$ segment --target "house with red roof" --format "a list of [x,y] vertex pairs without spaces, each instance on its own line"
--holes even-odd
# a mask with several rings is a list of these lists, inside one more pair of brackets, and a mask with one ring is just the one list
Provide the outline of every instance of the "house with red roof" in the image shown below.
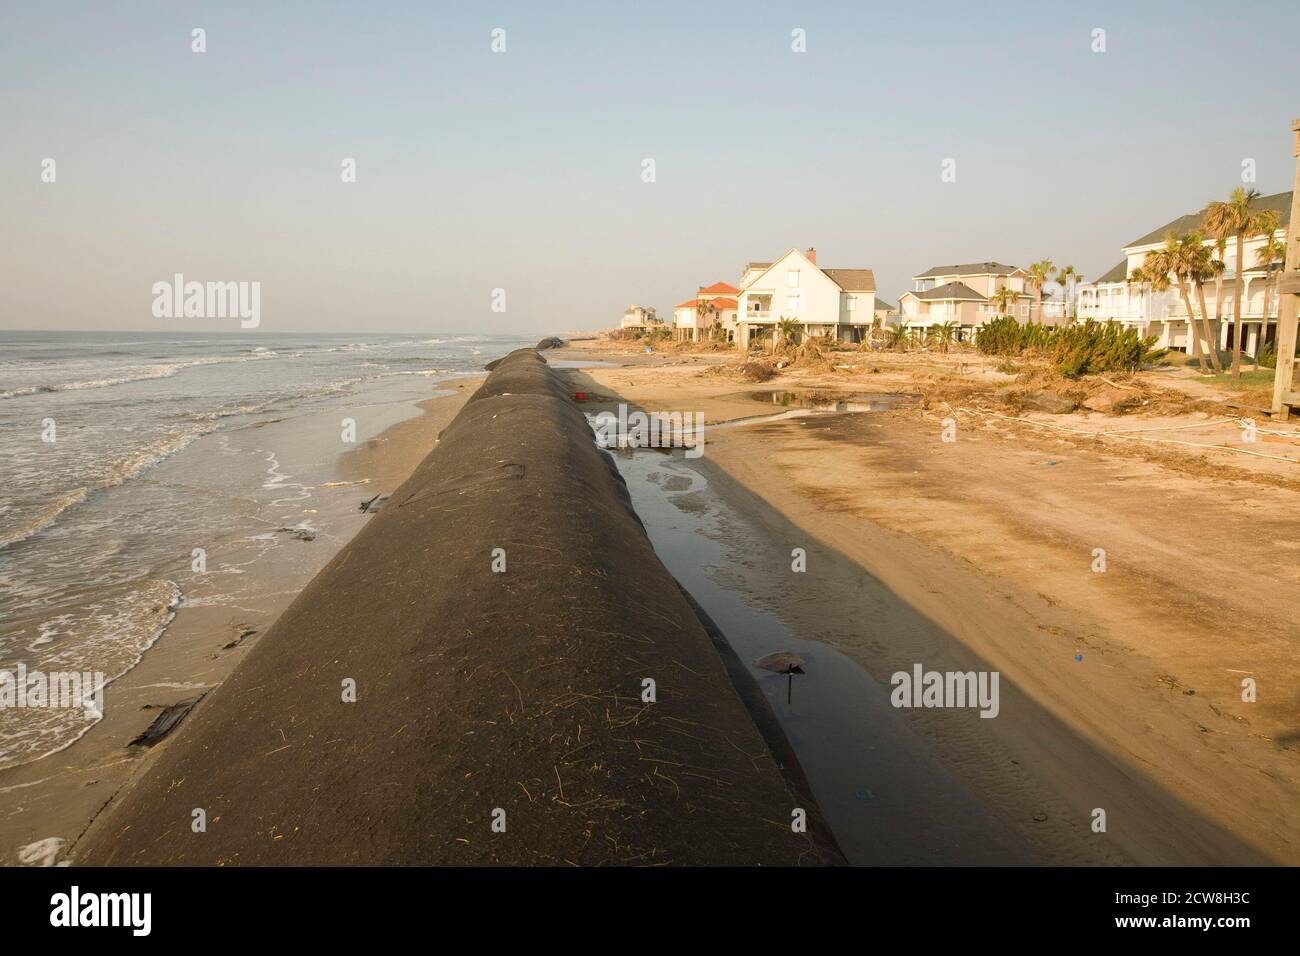
[[738,304],[735,297],[740,290],[725,282],[719,281],[707,286],[700,287],[695,297],[685,300],[674,307],[674,335],[676,339],[695,341],[707,340],[711,334],[717,336],[719,341],[734,341]]

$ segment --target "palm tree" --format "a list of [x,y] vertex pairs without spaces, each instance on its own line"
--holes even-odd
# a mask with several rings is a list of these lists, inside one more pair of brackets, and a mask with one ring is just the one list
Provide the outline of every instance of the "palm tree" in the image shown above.
[[1211,202],[1204,212],[1203,223],[1215,239],[1235,238],[1236,258],[1234,332],[1232,371],[1234,380],[1240,378],[1240,367],[1244,289],[1243,273],[1244,244],[1247,238],[1265,233],[1270,234],[1277,229],[1276,212],[1271,220],[1266,212],[1254,212],[1251,207],[1260,194],[1256,189],[1237,186],[1227,200]]
[[941,353],[946,354],[951,346],[956,340],[959,327],[955,321],[950,320],[930,328]]
[[1062,317],[1067,320],[1071,318],[1066,312],[1068,295],[1068,288],[1070,281],[1081,282],[1083,277],[1071,264],[1056,269],[1056,280],[1062,287]]
[[1257,359],[1263,347],[1267,327],[1273,288],[1275,282],[1273,265],[1286,259],[1286,243],[1271,234],[1256,252],[1257,264],[1266,267],[1266,278],[1262,317],[1261,331],[1257,348]]
[[698,317],[697,328],[702,328],[707,325],[706,318],[715,311],[711,303],[707,300],[699,299],[696,304],[696,310]]
[[1054,270],[1053,262],[1049,259],[1045,258],[1030,265],[1028,270],[1033,282],[1038,315],[1038,320],[1042,322],[1042,291],[1044,283]]
[[1198,336],[1195,326],[1195,312],[1184,279],[1188,267],[1186,246],[1171,232],[1166,234],[1164,247],[1148,253],[1144,259],[1142,269],[1154,291],[1164,291],[1176,283],[1188,317],[1190,347],[1197,358],[1202,371],[1208,374],[1210,370],[1204,355],[1199,347]]
[[1216,327],[1220,327],[1222,322],[1223,286],[1223,277],[1226,270],[1226,254],[1227,238],[1216,238],[1214,246],[1216,255],[1222,266],[1216,270],[1215,281],[1216,315]]
[[900,324],[891,328],[889,332],[888,346],[899,351],[906,351],[910,338],[910,333],[907,327],[901,321]]
[[1014,310],[1015,303],[1020,297],[1020,293],[1013,290],[1008,286],[1004,285],[995,292],[991,299],[998,307],[1003,315],[1009,314],[1007,311],[1008,305]]
[[792,343],[795,335],[798,333],[799,327],[797,320],[783,316],[777,321],[776,330],[778,340],[777,349],[782,351],[788,345]]
[[1181,243],[1183,247],[1188,279],[1195,289],[1202,316],[1201,324],[1204,343],[1216,372],[1221,372],[1222,368],[1209,320],[1204,287],[1204,282],[1217,275],[1221,275],[1224,268],[1224,263],[1215,258],[1206,242],[1203,233],[1197,231],[1182,237]]
[[[1147,296],[1151,283],[1148,273],[1142,266],[1133,269],[1131,273],[1127,276],[1125,282],[1130,288],[1135,285],[1138,286],[1139,296],[1144,298]],[[1143,314],[1145,314],[1147,310],[1144,305]]]

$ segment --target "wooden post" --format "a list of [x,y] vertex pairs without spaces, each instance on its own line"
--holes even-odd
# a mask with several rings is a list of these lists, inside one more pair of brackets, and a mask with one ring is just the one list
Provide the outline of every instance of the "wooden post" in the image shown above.
[[[1273,417],[1286,422],[1292,404],[1300,404],[1300,399],[1295,394],[1293,381],[1297,335],[1297,306],[1300,302],[1300,118],[1292,121],[1294,142],[1293,153],[1296,158],[1296,170],[1287,238],[1284,270],[1276,282],[1279,295],[1277,354],[1272,409]],[[1239,277],[1241,272],[1241,264],[1237,264]]]

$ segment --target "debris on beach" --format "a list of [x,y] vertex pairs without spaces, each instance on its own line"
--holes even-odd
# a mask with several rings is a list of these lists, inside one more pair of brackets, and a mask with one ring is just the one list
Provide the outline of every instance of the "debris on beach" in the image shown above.
[[166,706],[145,731],[129,742],[129,746],[152,747],[173,731],[206,694]]
[[755,665],[763,669],[779,673],[787,673],[804,674],[803,666],[806,662],[802,657],[790,651],[779,651],[761,658]]
[[1023,408],[1055,414],[1067,414],[1075,410],[1077,403],[1071,398],[1048,389],[1041,389],[1024,393],[1019,396],[1020,403]]
[[375,496],[362,502],[358,509],[364,513],[376,513],[386,503],[390,496],[389,494],[376,494]]
[[314,540],[318,534],[315,529],[307,527],[282,527],[277,529],[277,532],[290,534],[295,539],[309,542]]
[[795,674],[805,674],[804,665],[806,660],[791,651],[777,651],[762,658],[755,663],[760,668],[778,673],[783,673],[787,675],[787,704],[791,703],[793,678]]
[[232,649],[238,647],[246,638],[258,633],[258,630],[241,623],[234,625],[232,629],[237,632],[235,638],[229,642],[223,645],[223,649]]
[[60,862],[58,858],[66,845],[66,840],[59,837],[48,837],[19,848],[18,853],[19,863],[26,866],[40,866],[45,867],[70,865],[68,860]]
[[567,343],[559,337],[551,336],[542,339],[534,348],[539,351],[554,349],[564,348]]

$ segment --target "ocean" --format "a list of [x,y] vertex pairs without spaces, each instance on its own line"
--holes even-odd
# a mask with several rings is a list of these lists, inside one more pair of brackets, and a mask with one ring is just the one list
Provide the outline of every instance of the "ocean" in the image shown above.
[[[109,682],[130,670],[165,633],[177,610],[190,602],[236,606],[278,561],[277,554],[318,536],[328,539],[361,498],[392,488],[360,489],[338,479],[338,457],[419,411],[414,403],[437,394],[437,382],[482,370],[483,363],[534,341],[502,336],[348,334],[244,335],[0,331],[0,670],[102,672]],[[0,709],[0,768],[32,761],[70,745],[95,722],[77,710]]]

